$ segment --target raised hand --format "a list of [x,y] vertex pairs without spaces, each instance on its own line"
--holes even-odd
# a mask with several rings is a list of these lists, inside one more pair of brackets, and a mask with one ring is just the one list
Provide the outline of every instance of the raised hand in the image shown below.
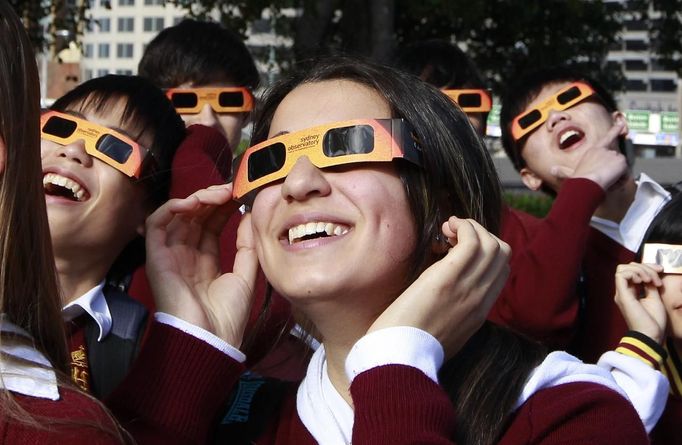
[[[660,296],[658,288],[662,287],[662,282],[658,274],[662,271],[662,266],[651,264],[642,264],[633,262],[628,264],[622,264],[617,267],[615,278],[616,293],[614,299],[627,323],[629,329],[641,332],[661,344],[665,336],[667,317],[666,311]],[[640,291],[643,287],[644,296],[640,298]]]
[[230,216],[239,206],[231,200],[232,186],[228,184],[210,187],[196,192],[187,198],[170,200],[151,215],[146,222],[147,273],[158,310],[175,316],[211,332],[235,347],[240,348],[252,300],[258,266],[249,214],[244,216],[240,225],[237,238],[237,252],[232,273],[221,274],[219,258],[219,235]]
[[565,166],[553,166],[551,170],[552,174],[559,179],[578,178],[584,178],[592,180],[601,186],[604,190],[608,190],[622,179],[628,175],[627,159],[618,149],[613,150],[614,143],[616,146],[618,137],[627,133],[627,129],[626,125],[622,119],[617,119],[606,135],[597,142],[594,147],[587,149],[573,170]]
[[490,233],[474,220],[452,217],[442,226],[442,231],[452,246],[444,257],[427,268],[379,317],[367,332],[395,326],[413,326],[428,332],[440,341],[444,349],[446,358],[454,355],[478,329],[483,324],[490,309],[502,288],[509,273],[508,261],[511,251],[508,245]]

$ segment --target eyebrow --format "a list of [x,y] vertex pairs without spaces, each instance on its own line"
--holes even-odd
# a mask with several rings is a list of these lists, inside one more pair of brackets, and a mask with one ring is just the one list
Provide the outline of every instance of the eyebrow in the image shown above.
[[286,131],[281,131],[272,136],[270,139],[283,135],[291,133],[288,131],[284,130]]
[[124,129],[117,127],[111,127],[104,125],[98,124],[89,120],[86,116],[81,113],[77,111],[71,110],[65,110],[64,113],[65,113],[92,123],[99,126],[111,129],[122,134],[126,136],[132,140],[139,143],[134,136]]

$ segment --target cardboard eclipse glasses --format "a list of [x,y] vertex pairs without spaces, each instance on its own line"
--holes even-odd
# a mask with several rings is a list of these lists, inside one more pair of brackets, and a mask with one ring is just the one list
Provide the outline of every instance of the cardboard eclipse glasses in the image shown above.
[[241,112],[251,111],[253,108],[253,97],[249,89],[244,87],[203,87],[199,88],[175,88],[166,90],[166,94],[179,114],[196,114],[200,112],[205,104],[209,104],[216,113]]
[[85,149],[88,154],[102,161],[128,176],[138,178],[141,173],[143,161],[150,152],[130,138],[112,129],[98,125],[72,115],[53,111],[49,111],[41,116],[41,138],[66,146],[78,140],[83,140]]
[[582,82],[574,82],[556,93],[555,95],[523,112],[514,118],[512,122],[511,132],[514,140],[517,141],[535,129],[548,119],[551,110],[560,111],[567,109],[592,96],[595,94],[594,89],[586,83]]
[[326,124],[275,137],[248,148],[236,162],[237,167],[233,181],[233,197],[240,202],[250,203],[257,190],[263,186],[286,177],[294,166],[299,158],[305,156],[318,168],[322,168],[360,162],[389,162],[397,158],[403,158],[421,167],[421,150],[408,123],[402,119],[359,119]]
[[481,89],[443,89],[442,92],[453,100],[460,108],[464,113],[489,112],[492,108],[492,97],[489,90]]
[[663,273],[670,274],[682,274],[682,245],[677,245],[654,243],[646,243],[643,248],[642,258],[641,263],[657,264],[663,267]]

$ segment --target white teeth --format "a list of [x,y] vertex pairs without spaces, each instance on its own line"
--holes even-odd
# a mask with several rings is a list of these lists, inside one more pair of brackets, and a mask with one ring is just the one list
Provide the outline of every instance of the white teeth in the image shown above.
[[46,173],[43,178],[43,182],[44,186],[51,184],[59,186],[70,190],[73,195],[78,201],[82,201],[85,196],[86,192],[81,185],[74,181],[70,179],[60,175],[53,173]]
[[569,130],[565,132],[560,136],[560,138],[559,143],[562,144],[569,138],[572,136],[577,135],[580,133],[574,130]]
[[304,237],[310,235],[321,234],[325,234],[328,236],[339,236],[348,233],[349,229],[348,227],[328,222],[307,222],[309,223],[299,225],[292,227],[288,230],[288,239],[290,245]]

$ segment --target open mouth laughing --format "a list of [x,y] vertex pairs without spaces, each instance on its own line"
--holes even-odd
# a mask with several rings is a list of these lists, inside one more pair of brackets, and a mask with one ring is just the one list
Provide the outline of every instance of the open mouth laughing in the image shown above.
[[288,235],[289,245],[293,245],[300,242],[313,239],[340,236],[348,233],[349,228],[345,225],[328,222],[308,222],[308,223],[296,225],[288,229]]
[[81,202],[86,200],[89,198],[89,194],[86,188],[81,184],[67,177],[54,173],[46,173],[43,178],[43,184],[46,195],[61,197],[76,202]]

